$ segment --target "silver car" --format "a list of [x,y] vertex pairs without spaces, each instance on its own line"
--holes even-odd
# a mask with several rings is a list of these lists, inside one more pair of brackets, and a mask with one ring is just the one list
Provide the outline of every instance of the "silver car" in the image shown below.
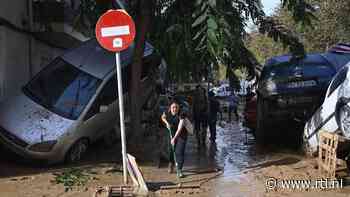
[[[72,162],[78,161],[91,143],[111,132],[118,121],[117,83],[114,54],[102,49],[98,44],[95,38],[84,43],[79,47],[68,52],[54,60],[25,85],[20,94],[7,100],[0,104],[0,142],[13,151],[26,158],[44,160],[50,163],[65,161]],[[144,54],[142,80],[141,87],[143,100],[155,91],[154,74],[159,67],[164,67],[163,63],[150,44],[146,43]],[[121,53],[124,99],[127,99],[127,89],[130,78],[130,69],[133,47],[129,48]]]
[[345,141],[341,144],[342,146],[338,147],[338,153],[347,156],[348,153],[350,153],[350,148],[349,144],[350,140],[350,69],[350,63],[349,63],[338,71],[336,75],[333,78],[327,90],[323,103],[313,115],[310,119],[306,124],[304,128],[304,133],[303,137],[304,141],[304,147],[306,152],[311,155],[316,154],[319,142],[319,137],[318,135],[320,130],[324,130],[331,133],[337,133],[344,137]]

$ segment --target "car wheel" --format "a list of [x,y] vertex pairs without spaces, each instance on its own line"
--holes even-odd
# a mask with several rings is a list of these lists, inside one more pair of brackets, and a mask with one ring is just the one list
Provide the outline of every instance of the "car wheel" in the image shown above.
[[117,130],[119,131],[118,133],[120,133],[120,128],[121,127],[117,126],[116,127],[111,129],[110,131],[105,134],[107,135],[104,135],[104,142],[107,147],[112,147],[117,141],[119,138],[117,137],[121,135],[117,135]]
[[258,97],[257,104],[257,123],[255,131],[255,137],[257,142],[260,143],[264,143],[267,137],[266,136],[267,128],[265,110],[267,110],[266,102],[265,99],[261,98]]
[[350,108],[346,103],[339,108],[339,127],[342,133],[345,137],[350,137]]
[[80,161],[85,152],[87,151],[88,145],[89,144],[87,139],[83,138],[85,139],[81,139],[74,143],[74,144],[69,150],[66,156],[66,162],[69,163],[74,163]]
[[302,151],[306,157],[313,157],[317,156],[317,151],[315,152],[312,150],[309,142],[306,136],[304,135],[303,134],[302,141]]

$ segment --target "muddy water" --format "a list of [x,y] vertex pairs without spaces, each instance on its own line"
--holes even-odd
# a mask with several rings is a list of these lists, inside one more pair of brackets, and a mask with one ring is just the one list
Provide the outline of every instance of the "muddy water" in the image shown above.
[[[241,127],[235,122],[230,123],[220,122],[217,126],[217,139],[215,143],[208,142],[205,148],[201,146],[199,150],[194,136],[189,136],[189,140],[186,148],[186,156],[184,172],[187,177],[183,180],[195,184],[202,182],[202,180],[217,174],[216,168],[221,169],[221,174],[200,189],[207,189],[204,196],[230,196],[234,193],[238,196],[252,196],[257,190],[252,191],[250,190],[261,183],[248,184],[244,185],[244,173],[247,169],[265,167],[271,165],[278,165],[296,163],[299,155],[296,149],[292,149],[282,143],[281,145],[260,147],[256,146],[254,138],[251,133],[247,133],[245,129]],[[170,183],[174,184],[178,182],[174,174],[170,175],[167,172],[166,162],[159,169],[156,164],[157,154],[150,154],[160,147],[153,147],[157,144],[151,136],[147,141],[143,141],[144,148],[151,150],[143,151],[143,154],[148,156],[143,158],[141,154],[134,153],[144,170],[144,174],[147,179],[147,183],[151,185],[166,183]],[[0,180],[3,178],[10,178],[15,176],[34,175],[38,175],[49,171],[67,167],[67,165],[63,164],[48,167],[29,164],[19,157],[13,157],[10,152],[6,154],[2,154],[0,161],[1,172],[0,170]],[[115,150],[120,150],[120,146],[107,149],[103,144],[94,144],[89,150],[88,157],[78,165],[90,164],[94,165],[115,162],[120,164],[120,152]],[[101,185],[101,183],[111,177],[104,174],[99,174],[101,177],[100,182],[95,184]],[[117,175],[120,178],[122,174]],[[43,182],[49,182],[48,179]],[[156,191],[157,189],[151,190]]]
[[248,131],[241,127],[237,124],[224,124],[223,127],[217,126],[217,134],[216,147],[212,149],[217,153],[210,153],[215,155],[215,161],[218,167],[222,169],[224,173],[223,176],[227,178],[231,178],[241,174],[242,170],[243,170],[257,162],[257,161],[264,160],[268,155],[258,153],[255,145],[253,137]]
[[[275,138],[276,143],[271,145],[259,146],[255,144],[254,138],[247,128],[240,126],[237,122],[231,123],[223,123],[217,125],[217,139],[215,144],[210,145],[209,151],[209,155],[212,155],[216,165],[223,170],[223,179],[238,179],[244,170],[256,167],[265,167],[271,165],[278,165],[289,164],[298,162],[301,155],[297,145],[289,143],[296,143],[293,141],[288,141],[288,139],[281,140],[282,135]],[[283,131],[287,130],[285,127]]]

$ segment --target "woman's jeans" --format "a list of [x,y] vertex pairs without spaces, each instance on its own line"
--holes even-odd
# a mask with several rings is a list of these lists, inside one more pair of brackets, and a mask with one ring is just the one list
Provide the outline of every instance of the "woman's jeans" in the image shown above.
[[[182,170],[184,162],[185,154],[185,150],[187,139],[187,138],[178,137],[175,144],[175,153],[178,166],[178,169]],[[170,148],[169,153],[170,153],[169,158],[170,158],[170,162],[174,163],[174,159],[173,154],[171,150],[171,143],[169,147]]]

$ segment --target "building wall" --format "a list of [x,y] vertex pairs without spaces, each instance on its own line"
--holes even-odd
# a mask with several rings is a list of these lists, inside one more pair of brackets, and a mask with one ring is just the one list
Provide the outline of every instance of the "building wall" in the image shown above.
[[29,78],[28,55],[28,39],[24,36],[9,29],[5,27],[2,28],[3,34],[3,39],[1,44],[1,48],[5,49],[3,56],[3,64],[0,65],[4,73],[3,83],[3,96],[5,97],[8,95],[14,95],[20,88]]
[[9,1],[0,1],[0,17],[7,19],[7,20],[18,27],[25,28],[27,24],[29,23],[25,24],[21,22],[25,21],[23,22],[28,21],[27,0],[13,0]]
[[[54,58],[62,53],[62,49],[53,48],[33,38],[30,34],[14,30],[7,25],[2,25],[0,28],[0,102],[9,97],[17,94],[23,85],[27,83],[29,79]],[[27,5],[27,0],[12,0],[10,1],[0,1],[0,15],[1,19],[4,19],[14,25],[19,29],[28,30],[29,24]]]

